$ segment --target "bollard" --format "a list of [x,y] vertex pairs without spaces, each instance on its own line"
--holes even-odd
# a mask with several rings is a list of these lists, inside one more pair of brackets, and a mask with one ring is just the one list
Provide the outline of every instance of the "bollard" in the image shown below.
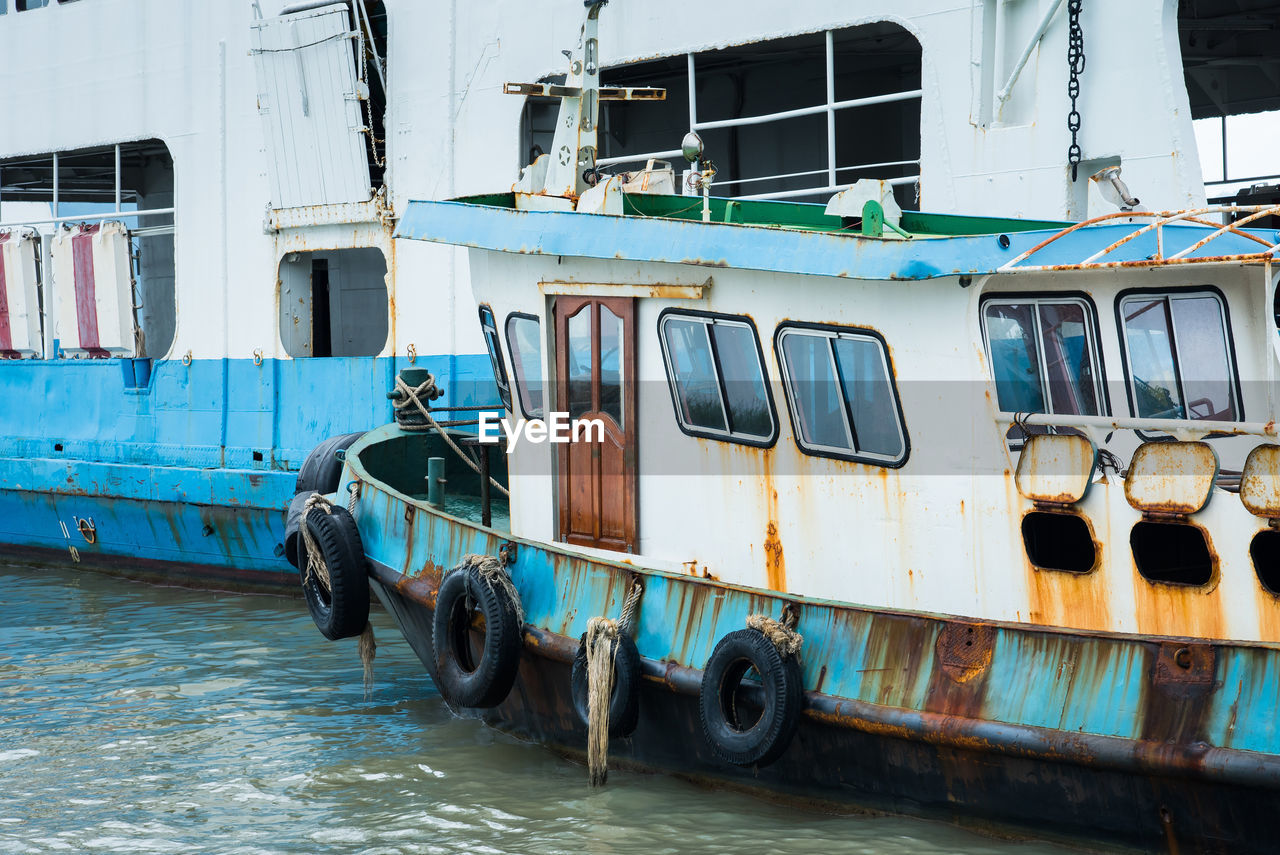
[[427,463],[427,500],[429,504],[439,507],[443,504],[445,481],[445,459],[441,457],[429,457]]

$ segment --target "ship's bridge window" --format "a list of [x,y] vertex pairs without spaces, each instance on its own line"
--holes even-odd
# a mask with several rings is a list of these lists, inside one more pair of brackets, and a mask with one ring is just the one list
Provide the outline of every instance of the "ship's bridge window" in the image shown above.
[[1131,403],[1137,417],[1235,421],[1242,417],[1236,390],[1226,308],[1219,294],[1209,291],[1185,291],[1174,293],[1133,293],[1121,296],[1119,306],[1123,327]]
[[389,331],[389,303],[386,283],[387,265],[383,253],[375,247],[311,252],[292,252],[285,255],[279,266],[280,308],[280,335],[286,352],[292,357],[352,357],[375,356],[384,349]]
[[907,458],[908,445],[893,375],[883,341],[874,333],[848,328],[786,325],[779,327],[776,342],[797,442],[804,452],[890,466],[901,466]]
[[479,315],[482,331],[490,358],[496,384],[500,399],[506,409],[513,411],[513,406],[508,379],[501,351],[496,324],[492,310],[486,305],[481,305],[479,309]]
[[[881,22],[804,34],[604,68],[600,73],[602,86],[653,86],[667,89],[665,101],[603,102],[600,110],[599,163],[606,172],[641,168],[649,157],[682,162],[678,146],[691,125],[704,138],[706,155],[717,164],[714,195],[747,198],[825,199],[860,178],[887,179],[895,186],[900,206],[917,208],[921,144],[921,46],[909,32],[894,23]],[[559,105],[551,99],[530,99],[525,108],[520,167],[550,149]]]
[[1092,305],[1081,298],[1016,297],[989,299],[983,303],[983,327],[1000,409],[1005,412],[1097,415],[1101,412],[1102,384],[1095,333],[1096,323]]
[[666,311],[659,320],[660,336],[677,419],[683,431],[693,435],[753,445],[769,445],[776,439],[776,418],[764,378],[763,357],[754,325],[747,317],[703,313]]
[[543,402],[542,353],[540,325],[537,316],[513,312],[506,321],[506,333],[515,385],[524,415],[529,418],[542,418],[544,414]]

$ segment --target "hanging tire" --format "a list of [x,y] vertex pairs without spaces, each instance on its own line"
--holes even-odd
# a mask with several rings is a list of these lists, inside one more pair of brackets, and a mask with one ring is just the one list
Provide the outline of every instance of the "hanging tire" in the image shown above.
[[[628,635],[621,634],[614,640],[613,681],[609,705],[608,731],[610,738],[626,737],[633,733],[639,721],[639,690],[641,675],[640,657],[634,640]],[[575,712],[583,727],[588,726],[589,692],[586,634],[584,632],[572,665],[571,676],[571,691]]]
[[330,584],[327,589],[322,581],[306,573],[307,549],[304,541],[299,550],[304,594],[309,611],[317,627],[327,639],[336,640],[359,635],[367,624],[369,612],[369,588],[365,557],[359,533],[354,520],[344,508],[334,505],[329,514],[317,508],[308,513],[302,523],[307,526],[327,566]]
[[[444,578],[437,594],[432,636],[436,657],[439,690],[445,699],[456,706],[471,708],[488,708],[496,706],[505,699],[515,681],[523,640],[516,604],[504,586],[487,581],[476,568],[458,567]],[[472,623],[474,610],[484,617],[483,647],[478,653],[472,649]]]
[[302,570],[303,566],[302,561],[304,557],[303,539],[301,535],[301,523],[306,503],[314,492],[298,492],[291,501],[287,512],[284,545],[285,558],[295,569]]
[[352,433],[329,438],[313,449],[302,464],[295,485],[295,495],[302,492],[317,492],[328,495],[336,492],[339,488],[343,462],[337,458],[338,452],[344,452],[361,437],[364,433]]
[[[787,748],[796,730],[803,703],[802,675],[796,657],[782,655],[771,641],[756,629],[743,629],[726,634],[718,643],[704,671],[699,697],[700,719],[705,738],[717,756],[733,765],[763,767],[777,760]],[[753,717],[754,705],[744,705],[741,691],[744,678],[752,668],[759,674],[761,687],[759,715]]]

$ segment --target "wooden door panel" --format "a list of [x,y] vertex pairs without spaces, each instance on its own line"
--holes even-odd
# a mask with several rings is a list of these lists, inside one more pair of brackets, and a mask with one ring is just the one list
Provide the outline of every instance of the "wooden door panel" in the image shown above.
[[604,425],[604,442],[572,442],[559,446],[558,510],[560,540],[573,544],[633,552],[637,545],[637,481],[635,475],[635,344],[634,301],[628,298],[560,297],[555,304],[557,377],[557,409],[568,412],[571,419],[600,419]]

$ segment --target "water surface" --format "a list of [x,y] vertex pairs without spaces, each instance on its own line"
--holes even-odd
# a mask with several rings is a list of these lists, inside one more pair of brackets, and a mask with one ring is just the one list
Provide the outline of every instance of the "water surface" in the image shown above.
[[799,811],[731,792],[706,790],[667,776],[614,772],[606,789],[590,792],[583,767],[449,712],[384,612],[372,617],[379,642],[374,688],[366,698],[354,641],[328,643],[315,630],[301,601],[160,588],[82,572],[0,568],[0,853],[90,852],[97,853],[418,853],[795,853],[1048,855],[1067,851],[1044,844],[996,840],[931,822],[892,817],[832,816]]

